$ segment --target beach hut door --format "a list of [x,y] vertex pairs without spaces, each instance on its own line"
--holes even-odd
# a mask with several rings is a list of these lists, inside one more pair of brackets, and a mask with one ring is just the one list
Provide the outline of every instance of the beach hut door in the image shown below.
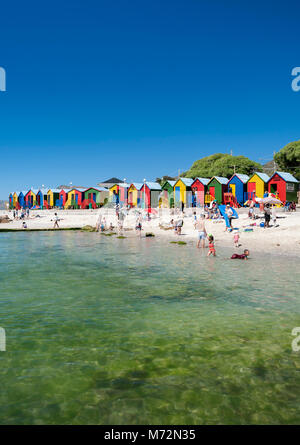
[[234,197],[236,196],[236,185],[234,184],[230,184],[231,192]]
[[175,203],[178,204],[180,203],[180,187],[175,187]]
[[213,199],[215,199],[215,187],[210,187],[209,190],[209,192]]

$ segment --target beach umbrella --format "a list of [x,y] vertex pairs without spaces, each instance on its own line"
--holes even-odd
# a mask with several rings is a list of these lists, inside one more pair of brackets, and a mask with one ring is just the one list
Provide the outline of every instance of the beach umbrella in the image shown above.
[[258,202],[260,204],[273,204],[277,205],[278,204],[282,204],[282,203],[279,199],[269,196],[271,197],[260,198],[256,198],[256,202]]

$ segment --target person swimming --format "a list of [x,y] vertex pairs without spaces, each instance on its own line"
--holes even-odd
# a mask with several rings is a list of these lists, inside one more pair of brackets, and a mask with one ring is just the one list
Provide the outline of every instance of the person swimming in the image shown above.
[[249,250],[247,249],[245,249],[243,254],[233,254],[231,257],[231,259],[239,259],[246,260],[249,258],[247,258],[250,254]]

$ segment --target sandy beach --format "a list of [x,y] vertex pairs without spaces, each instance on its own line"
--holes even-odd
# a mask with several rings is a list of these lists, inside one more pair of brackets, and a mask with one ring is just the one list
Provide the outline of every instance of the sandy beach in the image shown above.
[[[239,218],[234,220],[233,227],[239,228],[241,248],[234,248],[233,239],[233,233],[226,232],[224,221],[205,220],[207,233],[214,234],[216,250],[220,247],[232,247],[233,252],[247,248],[251,250],[251,256],[257,252],[296,256],[300,256],[300,212],[283,212],[283,208],[277,210],[277,227],[272,226],[266,230],[258,225],[263,219],[257,219],[255,227],[249,225],[254,222],[248,218],[248,209],[244,208],[238,210]],[[117,225],[117,220],[114,209],[103,208],[99,210],[34,210],[30,212],[30,218],[25,220],[29,229],[46,229],[53,228],[54,222],[54,215],[56,211],[60,219],[59,224],[60,228],[81,228],[88,225],[95,226],[100,212],[105,218],[108,227],[112,223],[116,231]],[[152,216],[150,222],[143,218],[142,229],[142,237],[148,232],[154,233],[155,237],[167,239],[171,241],[178,240],[187,242],[188,246],[196,247],[197,237],[197,232],[194,227],[193,209],[186,209],[182,233],[179,237],[173,230],[163,230],[159,226],[168,224],[172,218],[178,219],[179,215],[170,215],[170,210],[164,209],[156,216]],[[136,212],[131,210],[124,222],[124,230],[126,237],[137,236],[135,229]],[[22,229],[22,223],[19,219],[0,224],[0,229]],[[9,219],[14,219],[11,211],[0,211],[0,216],[8,215]],[[243,230],[252,228],[254,230],[249,232]],[[197,208],[197,216],[201,210]]]

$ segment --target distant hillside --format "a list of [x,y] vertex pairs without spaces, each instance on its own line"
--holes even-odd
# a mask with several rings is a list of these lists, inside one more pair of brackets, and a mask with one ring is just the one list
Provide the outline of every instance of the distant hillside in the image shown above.
[[2,210],[6,210],[7,208],[7,206],[8,202],[3,200],[0,200],[0,209]]

